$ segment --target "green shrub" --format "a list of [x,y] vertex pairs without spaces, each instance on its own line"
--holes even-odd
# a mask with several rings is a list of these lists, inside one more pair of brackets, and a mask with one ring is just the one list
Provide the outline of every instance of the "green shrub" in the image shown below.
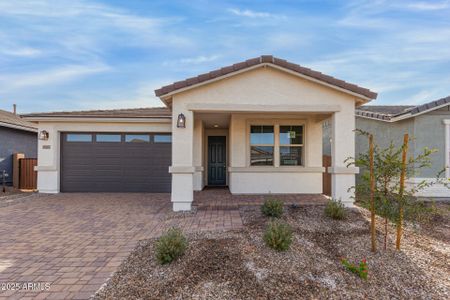
[[347,260],[348,259],[343,258],[341,260],[342,265],[348,270],[353,273],[358,275],[361,278],[365,280],[367,280],[368,274],[368,268],[367,264],[366,259],[361,260],[358,265],[351,263]]
[[279,200],[273,199],[266,199],[261,207],[261,210],[264,215],[270,217],[280,218],[283,212],[283,202]]
[[273,249],[279,251],[283,251],[288,250],[292,242],[293,237],[291,228],[288,224],[277,221],[271,221],[268,225],[264,234],[263,238],[266,244]]
[[187,240],[181,231],[181,230],[175,228],[171,228],[163,235],[156,241],[155,249],[157,261],[161,264],[166,264],[171,262],[184,254],[188,244]]
[[325,214],[329,217],[333,219],[340,220],[344,219],[346,214],[344,206],[340,200],[330,200],[326,205],[325,210]]

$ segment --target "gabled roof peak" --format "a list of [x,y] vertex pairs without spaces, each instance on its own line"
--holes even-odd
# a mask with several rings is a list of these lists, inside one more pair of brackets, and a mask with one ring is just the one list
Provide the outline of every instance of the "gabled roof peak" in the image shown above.
[[260,65],[269,64],[285,69],[324,83],[362,96],[368,99],[374,99],[377,97],[377,93],[370,91],[369,89],[358,86],[322,73],[287,61],[283,59],[277,58],[271,55],[262,55],[262,56],[254,58],[228,66],[216,70],[183,80],[164,86],[154,91],[157,97],[163,97],[180,90],[195,86],[199,84],[206,83],[211,80],[215,80],[223,76]]

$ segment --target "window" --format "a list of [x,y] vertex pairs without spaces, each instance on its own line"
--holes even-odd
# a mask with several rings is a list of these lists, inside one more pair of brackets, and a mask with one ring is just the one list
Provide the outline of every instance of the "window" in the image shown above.
[[126,134],[125,137],[125,142],[137,143],[141,143],[150,142],[150,136],[147,134]]
[[304,166],[304,125],[284,123],[285,121],[279,125],[276,124],[279,122],[274,122],[274,125],[251,125],[250,128],[249,138],[250,146],[250,166],[273,166],[277,167],[282,166]]
[[121,142],[121,135],[119,134],[97,134],[96,137],[96,141],[99,142]]
[[279,130],[280,156],[280,165],[283,166],[295,165],[298,166],[303,165],[302,159],[303,145],[303,126],[298,125],[294,126],[288,126],[282,125]]
[[250,166],[267,165],[274,165],[274,125],[255,125],[250,128]]
[[66,139],[67,142],[92,142],[92,135],[90,134],[67,134]]
[[167,135],[157,134],[158,135],[154,135],[154,142],[157,143],[171,143],[172,139],[172,137],[171,135]]

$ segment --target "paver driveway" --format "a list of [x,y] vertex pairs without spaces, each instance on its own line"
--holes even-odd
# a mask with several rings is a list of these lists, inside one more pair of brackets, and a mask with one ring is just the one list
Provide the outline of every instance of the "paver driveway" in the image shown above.
[[[26,202],[0,208],[0,298],[65,299],[87,299],[100,288],[135,246],[138,240],[157,236],[164,230],[172,226],[178,226],[187,232],[194,231],[234,228],[242,226],[238,210],[211,210],[199,211],[195,214],[177,215],[171,213],[170,194],[69,194],[39,195]],[[50,291],[1,291],[9,283],[20,283],[29,282],[50,284]]]

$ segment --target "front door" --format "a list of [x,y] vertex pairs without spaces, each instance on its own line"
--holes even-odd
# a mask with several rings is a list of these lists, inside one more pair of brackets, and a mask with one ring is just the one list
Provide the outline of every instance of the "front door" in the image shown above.
[[209,136],[208,139],[208,185],[220,186],[221,185],[226,185],[226,136]]

